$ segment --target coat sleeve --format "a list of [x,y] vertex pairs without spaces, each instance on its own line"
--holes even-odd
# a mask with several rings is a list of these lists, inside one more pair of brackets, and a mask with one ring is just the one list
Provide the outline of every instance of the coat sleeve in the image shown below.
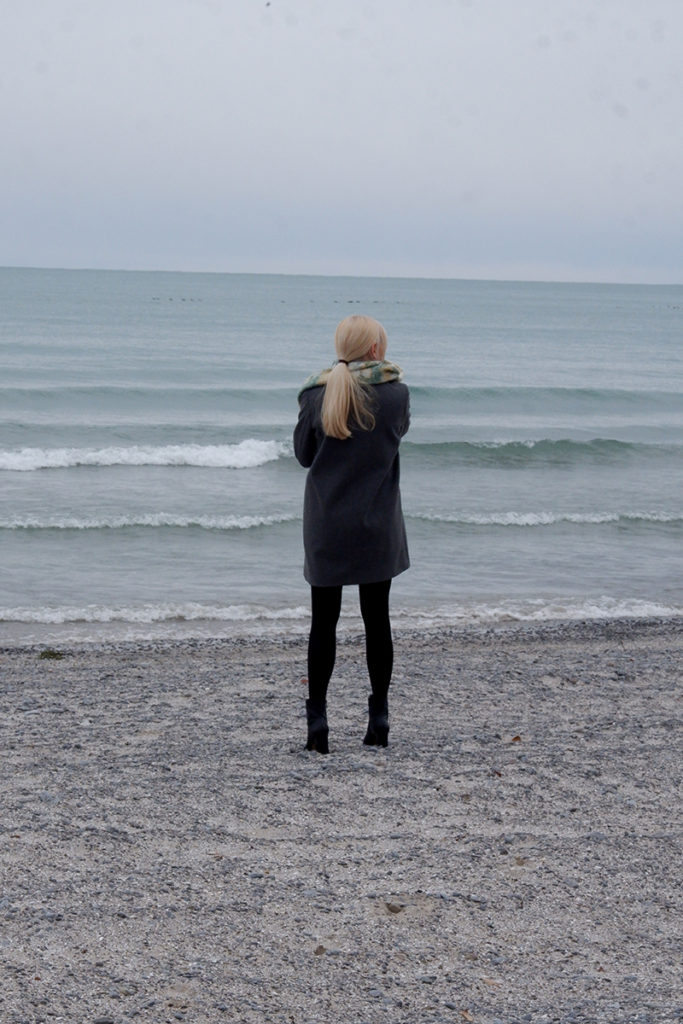
[[317,450],[317,439],[312,416],[311,402],[306,400],[306,396],[302,396],[297,424],[294,431],[293,440],[295,456],[300,464],[307,468],[313,463]]
[[400,432],[400,436],[403,437],[408,432],[410,424],[410,397],[408,392],[406,396],[403,421]]

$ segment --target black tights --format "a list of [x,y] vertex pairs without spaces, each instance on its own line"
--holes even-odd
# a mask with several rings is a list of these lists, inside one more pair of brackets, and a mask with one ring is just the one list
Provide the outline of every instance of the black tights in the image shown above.
[[[310,700],[318,705],[324,703],[335,662],[336,650],[336,628],[341,608],[342,586],[317,587],[311,586],[312,618],[308,649],[308,680]],[[360,608],[364,623],[366,638],[366,659],[373,695],[381,701],[386,697],[391,679],[393,664],[393,647],[389,614],[389,595],[391,580],[359,585]]]

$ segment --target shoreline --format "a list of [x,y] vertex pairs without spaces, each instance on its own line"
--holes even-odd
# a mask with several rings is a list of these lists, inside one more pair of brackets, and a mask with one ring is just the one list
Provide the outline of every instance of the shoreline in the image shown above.
[[[300,642],[307,639],[310,619],[310,609],[301,607],[301,617],[263,623],[256,627],[250,621],[188,620],[170,627],[168,622],[130,623],[124,625],[122,621],[79,621],[64,623],[18,623],[21,627],[14,636],[3,635],[5,630],[9,633],[9,623],[5,622],[0,629],[0,652],[34,647],[61,646],[67,648],[118,645],[186,645],[275,642],[288,641]],[[438,637],[472,633],[478,634],[503,630],[548,633],[559,630],[626,629],[648,628],[654,625],[683,623],[683,611],[668,612],[661,614],[626,614],[586,616],[520,617],[513,615],[441,621],[432,613],[407,618],[402,612],[392,613],[392,632],[395,638]],[[338,637],[341,641],[363,633],[362,620],[358,611],[343,607],[338,626]]]
[[425,631],[395,630],[396,656],[388,750],[363,748],[367,687],[361,635],[342,633],[328,699],[331,753],[327,758],[303,751],[306,635],[58,644],[61,658],[40,657],[46,644],[0,646],[0,733],[6,781],[1,790],[0,1012],[3,1022],[97,1020],[294,1022],[356,1020],[418,1022],[667,1022],[680,1020],[683,1004],[679,967],[682,859],[679,828],[681,772],[680,680],[683,618],[502,623]]

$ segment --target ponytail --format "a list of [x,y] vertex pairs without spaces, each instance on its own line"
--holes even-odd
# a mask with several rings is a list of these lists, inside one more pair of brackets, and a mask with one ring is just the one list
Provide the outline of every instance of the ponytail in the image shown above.
[[368,394],[367,389],[357,375],[350,372],[345,361],[340,361],[332,368],[326,384],[321,413],[323,429],[326,435],[342,440],[351,436],[350,424],[356,425],[364,430],[374,429],[375,422],[374,417],[368,407]]
[[387,343],[385,328],[371,317],[360,315],[351,315],[338,324],[335,334],[335,345],[338,361],[328,374],[321,412],[323,429],[326,435],[342,440],[351,436],[351,427],[355,426],[363,430],[372,430],[376,424],[370,408],[371,394],[369,385],[356,373],[349,370],[348,362],[361,362],[367,359],[374,345],[380,360],[384,359]]

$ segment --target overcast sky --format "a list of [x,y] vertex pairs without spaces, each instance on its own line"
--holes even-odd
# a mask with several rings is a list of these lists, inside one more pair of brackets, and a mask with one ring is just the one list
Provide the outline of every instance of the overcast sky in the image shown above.
[[683,0],[269,0],[0,0],[0,265],[567,280],[683,282]]

